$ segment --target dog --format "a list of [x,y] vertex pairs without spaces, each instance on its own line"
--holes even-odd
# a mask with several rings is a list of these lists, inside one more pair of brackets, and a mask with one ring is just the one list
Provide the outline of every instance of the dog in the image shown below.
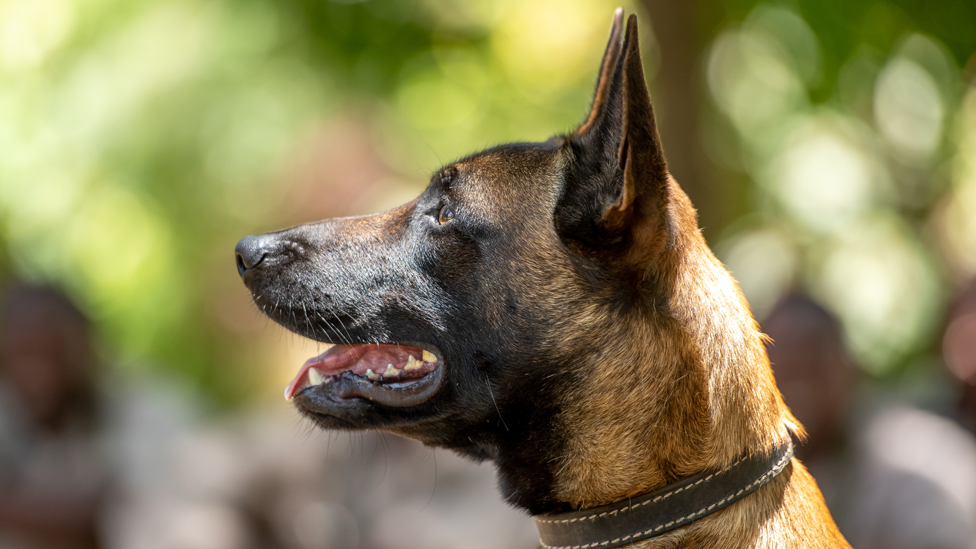
[[243,239],[236,248],[237,267],[258,308],[297,334],[335,346],[306,362],[284,394],[302,414],[326,429],[380,429],[496,464],[500,489],[507,502],[537,517],[542,546],[581,549],[611,547],[846,547],[810,474],[791,455],[791,438],[804,436],[776,389],[760,332],[735,281],[706,246],[689,199],[668,172],[641,63],[636,18],[617,9],[589,114],[576,131],[538,143],[513,143],[481,151],[438,170],[420,197],[398,208],[373,215],[328,220]]

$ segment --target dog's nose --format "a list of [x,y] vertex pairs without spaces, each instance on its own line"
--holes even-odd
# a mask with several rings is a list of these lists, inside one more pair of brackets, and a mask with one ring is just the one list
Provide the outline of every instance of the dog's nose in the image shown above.
[[259,266],[266,258],[271,250],[271,238],[267,235],[254,235],[246,237],[239,241],[235,249],[236,261],[239,275],[243,277],[246,272]]

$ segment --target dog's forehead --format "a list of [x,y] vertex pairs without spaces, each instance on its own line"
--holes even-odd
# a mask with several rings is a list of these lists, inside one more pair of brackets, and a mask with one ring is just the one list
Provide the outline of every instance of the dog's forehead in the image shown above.
[[562,155],[558,143],[552,140],[543,143],[519,143],[500,146],[467,157],[445,168],[452,178],[451,190],[467,210],[492,220],[506,215],[514,208],[526,211],[550,211],[554,208],[562,181]]

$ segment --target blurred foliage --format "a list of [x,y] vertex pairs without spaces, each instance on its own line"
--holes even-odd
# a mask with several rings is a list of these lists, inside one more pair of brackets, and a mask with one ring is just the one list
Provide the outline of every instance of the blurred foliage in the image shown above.
[[[722,0],[720,9],[706,9],[702,19],[709,28],[717,28],[729,21],[742,21],[759,4],[783,6],[799,15],[816,37],[823,62],[821,82],[813,88],[816,103],[833,96],[842,65],[859,49],[868,48],[880,53],[888,52],[908,33],[914,32],[936,37],[952,54],[957,65],[963,66],[976,49],[976,37],[971,30],[976,23],[976,4],[965,1],[926,2],[922,0],[858,1],[832,0],[799,0],[788,2],[759,2],[755,0]],[[795,39],[789,35],[790,27],[783,27],[784,38]]]
[[[11,278],[56,282],[68,289],[94,317],[105,335],[106,357],[120,368],[176,373],[227,406],[257,395],[275,394],[302,359],[282,352],[282,335],[258,315],[236,276],[231,250],[240,237],[322,217],[365,212],[394,205],[419,192],[429,173],[444,162],[476,149],[511,140],[538,140],[573,127],[585,113],[613,9],[619,2],[592,0],[0,0],[0,272]],[[793,2],[719,1],[695,3],[704,84],[711,93],[703,108],[702,140],[711,163],[750,182],[755,194],[741,220],[729,227],[719,248],[761,314],[789,285],[809,287],[843,316],[859,355],[873,372],[893,372],[933,349],[942,303],[955,282],[976,273],[976,95],[967,87],[976,43],[976,6],[969,2],[797,0]],[[644,16],[642,39],[652,89],[658,50]]]
[[956,287],[976,274],[976,232],[970,219],[975,215],[972,134],[972,74],[976,44],[976,5],[968,2],[828,2],[726,2],[726,14],[706,52],[706,79],[716,111],[703,137],[713,162],[749,178],[755,191],[752,211],[727,230],[720,254],[739,280],[760,318],[788,288],[810,291],[842,318],[854,354],[869,373],[891,376],[914,366],[927,368],[938,355],[944,305]]

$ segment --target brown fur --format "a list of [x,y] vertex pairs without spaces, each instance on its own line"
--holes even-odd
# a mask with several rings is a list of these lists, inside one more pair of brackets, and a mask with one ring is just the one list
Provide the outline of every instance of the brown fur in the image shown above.
[[[590,317],[579,324],[602,327],[593,340],[621,343],[592,355],[587,381],[566,397],[559,420],[572,440],[558,467],[559,497],[579,508],[605,505],[661,488],[679,479],[707,469],[722,469],[744,453],[770,449],[790,439],[789,429],[801,437],[804,433],[786,407],[776,387],[763,344],[763,338],[745,300],[730,274],[712,254],[698,229],[696,212],[676,181],[667,175],[659,189],[637,194],[638,179],[663,168],[663,153],[659,147],[631,149],[633,141],[659,143],[651,111],[632,113],[645,105],[624,95],[627,115],[650,120],[653,134],[622,144],[620,164],[625,167],[625,191],[604,217],[611,226],[635,225],[632,251],[623,259],[673,292],[669,317],[640,314],[622,318],[609,311],[573,308]],[[664,536],[633,545],[639,547],[846,547],[810,474],[795,458],[789,468],[752,496],[724,510]],[[631,15],[624,47],[624,89],[646,95],[640,66],[635,21]],[[602,69],[593,108],[582,131],[594,122],[605,98],[607,71]],[[628,87],[627,76],[641,73],[638,85]],[[661,244],[662,233],[674,238],[664,250]],[[607,57],[613,56],[614,26]],[[649,408],[657,412],[650,414],[637,412]],[[644,171],[635,176],[635,165]]]
[[[574,441],[558,468],[559,497],[579,508],[604,505],[662,488],[669,483],[704,470],[723,468],[745,452],[771,448],[789,439],[788,427],[799,435],[803,433],[781,399],[770,370],[761,335],[738,288],[722,265],[713,257],[696,227],[682,244],[673,284],[676,294],[674,319],[659,318],[650,326],[640,318],[629,321],[598,312],[589,315],[604,315],[605,335],[598,340],[628,342],[627,347],[604,349],[587,368],[593,372],[575,393],[567,395],[560,420]],[[795,458],[791,466],[757,493],[727,509],[670,534],[633,545],[639,547],[846,547],[809,472]],[[679,188],[672,186],[676,216],[694,217],[690,205]],[[634,413],[647,408],[650,401],[655,414]],[[610,366],[623,364],[634,365],[627,369]]]
[[[675,180],[669,178],[664,188],[664,223],[675,228],[673,245],[655,255],[653,277],[673,293],[669,317],[650,315],[639,305],[622,317],[618,311],[594,302],[588,289],[562,257],[550,251],[559,245],[546,216],[525,213],[555,207],[554,195],[538,205],[538,193],[524,191],[528,182],[554,178],[561,166],[524,161],[522,176],[510,174],[510,160],[481,157],[459,164],[457,168],[494,183],[506,177],[513,185],[471,185],[472,189],[493,191],[466,194],[465,203],[475,204],[485,219],[519,219],[518,230],[524,231],[526,247],[514,263],[513,280],[521,280],[518,290],[528,301],[550,304],[567,312],[564,322],[551,326],[547,348],[554,354],[563,354],[588,376],[563,397],[557,421],[569,439],[565,455],[554,465],[558,498],[580,509],[608,504],[657,489],[700,471],[725,467],[744,453],[770,449],[803,432],[783,402],[774,381],[758,327],[745,300],[730,274],[711,252],[697,226],[696,212]],[[810,474],[794,459],[791,466],[757,493],[725,510],[670,534],[633,545],[637,547],[846,547]],[[613,343],[591,348],[594,341]]]

